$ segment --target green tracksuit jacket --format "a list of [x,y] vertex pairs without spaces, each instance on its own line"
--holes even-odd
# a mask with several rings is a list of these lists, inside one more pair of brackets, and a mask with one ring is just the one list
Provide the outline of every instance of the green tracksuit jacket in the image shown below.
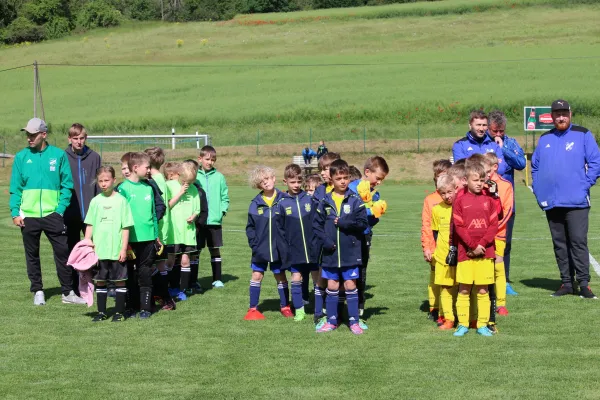
[[224,176],[214,168],[207,172],[201,169],[197,172],[197,180],[203,190],[205,191],[208,205],[208,218],[206,224],[209,225],[221,225],[222,223],[223,215],[228,211],[229,203],[228,187]]
[[26,148],[16,154],[13,165],[10,186],[10,198],[9,202],[12,218],[19,216],[41,218],[55,212],[63,215],[70,202],[73,183],[69,163],[65,152],[57,147],[48,145],[43,151],[39,152],[30,148]]

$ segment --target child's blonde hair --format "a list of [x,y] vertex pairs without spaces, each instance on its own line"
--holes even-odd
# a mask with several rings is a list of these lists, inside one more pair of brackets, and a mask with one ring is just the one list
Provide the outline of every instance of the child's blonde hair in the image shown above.
[[498,156],[494,153],[489,152],[491,153],[486,153],[484,156],[484,161],[487,166],[492,167],[499,164],[499,160]]
[[447,171],[447,175],[460,180],[466,178],[465,164],[464,159],[458,161],[450,167]]
[[185,161],[180,164],[180,177],[181,181],[189,184],[193,183],[196,179],[198,170],[196,164],[189,161]]
[[168,179],[170,179],[171,175],[174,174],[180,175],[181,173],[181,164],[176,162],[168,162],[163,165],[163,172],[164,176]]
[[250,186],[254,189],[262,189],[261,185],[264,178],[269,177],[275,176],[275,171],[273,168],[265,166],[257,166],[249,175],[249,182]]
[[315,188],[319,186],[322,182],[321,176],[317,174],[311,174],[306,178],[304,182],[303,187],[304,190],[308,190],[308,189],[310,185],[314,185]]
[[436,184],[436,188],[437,190],[447,188],[455,188],[455,182],[453,177],[448,174],[441,174],[437,179]]

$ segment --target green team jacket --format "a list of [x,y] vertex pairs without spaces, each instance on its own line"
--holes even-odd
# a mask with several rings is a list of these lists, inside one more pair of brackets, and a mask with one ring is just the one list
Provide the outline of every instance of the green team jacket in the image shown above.
[[10,183],[10,197],[9,204],[12,218],[19,216],[41,218],[55,212],[63,215],[70,202],[73,183],[69,163],[65,152],[57,147],[48,145],[43,151],[39,152],[30,148],[26,148],[16,154],[14,159]]
[[214,168],[207,172],[201,169],[197,172],[197,180],[201,187],[206,193],[208,208],[208,218],[206,224],[209,225],[222,225],[223,214],[227,213],[229,205],[229,200],[228,189],[224,175],[223,175]]

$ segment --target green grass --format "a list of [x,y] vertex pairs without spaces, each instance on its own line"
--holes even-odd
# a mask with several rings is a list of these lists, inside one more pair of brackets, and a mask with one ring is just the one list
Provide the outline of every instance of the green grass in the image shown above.
[[[173,126],[180,132],[210,132],[217,146],[253,144],[260,128],[266,143],[305,142],[310,129],[325,140],[361,139],[365,127],[370,138],[415,139],[417,130],[426,137],[458,136],[465,132],[467,112],[474,108],[501,108],[509,114],[514,132],[520,129],[524,104],[547,104],[560,95],[568,99],[574,107],[576,121],[597,132],[600,127],[599,96],[592,83],[600,80],[598,26],[600,9],[597,5],[549,6],[546,1],[520,1],[514,8],[506,8],[503,1],[481,1],[496,8],[474,13],[378,19],[334,19],[254,26],[232,23],[134,24],[115,29],[94,31],[62,40],[0,50],[0,68],[39,62],[57,64],[131,64],[143,67],[68,67],[44,66],[40,67],[46,115],[55,132],[61,133],[76,120],[84,124],[93,133],[168,133]],[[32,109],[31,69],[2,72],[0,106],[4,109],[0,132],[12,141]],[[417,7],[445,8],[468,4],[463,0],[363,8],[360,12]],[[354,11],[342,10],[310,11],[308,15],[329,15]],[[184,39],[184,46],[177,49],[176,39]],[[268,18],[290,17],[272,14]]]
[[[61,304],[58,286],[47,242],[43,239],[42,262],[47,293],[52,294],[46,307],[34,308],[31,303],[20,235],[12,226],[6,208],[0,209],[0,238],[4,244],[0,310],[0,391],[4,399],[37,398],[143,398],[278,399],[347,398],[352,395],[367,399],[410,398],[480,399],[597,398],[597,366],[600,361],[600,346],[594,336],[600,327],[597,302],[572,297],[553,300],[549,295],[559,282],[547,225],[529,190],[521,185],[517,188],[517,221],[514,234],[512,278],[519,297],[508,299],[509,317],[499,317],[499,335],[483,339],[472,332],[462,339],[454,339],[450,332],[438,332],[419,309],[426,298],[428,268],[422,260],[419,238],[421,203],[428,186],[383,186],[381,191],[391,207],[376,230],[375,236],[369,272],[367,312],[370,329],[361,337],[354,337],[345,326],[330,334],[317,336],[310,321],[299,323],[284,319],[277,313],[278,299],[273,279],[267,275],[261,297],[261,309],[265,311],[266,322],[244,322],[242,318],[247,308],[250,252],[243,232],[247,205],[254,192],[243,187],[231,187],[231,209],[225,221],[224,273],[227,281],[224,291],[211,290],[179,305],[177,312],[161,312],[148,321],[130,320],[118,325],[110,323],[91,324],[91,309]],[[600,214],[592,207],[590,222],[590,252],[600,256]],[[205,254],[201,261],[201,276],[206,277],[209,266]],[[6,205],[7,194],[0,195]]]

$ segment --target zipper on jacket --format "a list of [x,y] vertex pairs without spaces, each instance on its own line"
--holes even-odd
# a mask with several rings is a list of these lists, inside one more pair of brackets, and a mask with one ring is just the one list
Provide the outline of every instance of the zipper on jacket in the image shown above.
[[83,190],[81,189],[83,188],[81,172],[81,156],[78,156],[78,169],[79,177],[80,189],[79,187],[80,195],[80,202],[82,219],[85,219],[84,204]]
[[307,253],[307,248],[305,238],[303,224],[302,216],[298,197],[296,197],[297,209],[298,209],[300,224],[304,249],[307,265],[310,261]]
[[272,226],[271,228],[272,220],[272,209],[273,208],[269,207],[269,241],[270,257],[270,261],[273,262],[272,239]]
[[40,209],[40,218],[44,217],[43,216],[42,203],[42,193],[43,189],[42,188],[43,172],[41,168],[42,162],[42,152],[40,152],[40,159],[38,167],[40,171],[38,172],[40,172],[39,177],[40,175],[40,185],[39,183],[40,191],[39,205]]

